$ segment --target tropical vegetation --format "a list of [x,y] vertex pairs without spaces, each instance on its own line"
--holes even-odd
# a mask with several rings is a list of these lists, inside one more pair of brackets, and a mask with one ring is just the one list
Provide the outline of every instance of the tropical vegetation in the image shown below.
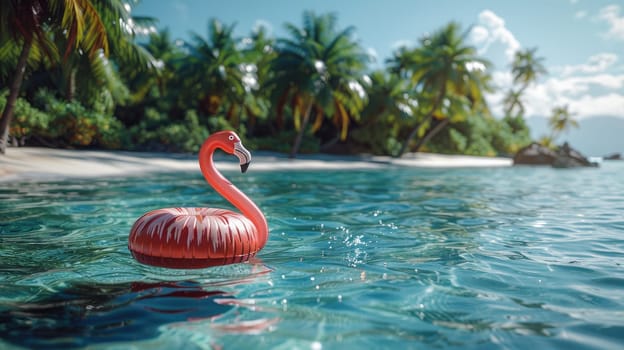
[[575,113],[569,110],[569,105],[564,105],[562,106],[557,106],[553,107],[551,114],[548,120],[548,124],[551,132],[549,135],[543,135],[539,141],[542,145],[553,148],[557,147],[555,142],[558,137],[572,128],[578,128],[579,126],[578,122],[574,118]]
[[[235,25],[208,18],[206,33],[192,33],[188,41],[173,39],[167,29],[156,30],[154,19],[131,16],[132,7],[121,0],[8,0],[3,2],[0,23],[0,105],[3,112],[0,122],[0,153],[8,144],[60,147],[196,152],[207,135],[221,129],[236,129],[251,147],[289,153],[293,157],[302,152],[368,153],[398,156],[411,151],[425,151],[479,155],[510,155],[531,142],[524,116],[523,92],[546,72],[534,49],[519,51],[510,70],[516,86],[505,96],[505,116],[493,116],[483,95],[497,88],[492,84],[491,65],[467,41],[468,32],[454,21],[421,38],[416,46],[398,48],[382,67],[371,68],[371,59],[355,37],[356,27],[341,26],[335,14],[303,13],[301,24],[286,23],[286,37],[271,37],[265,27],[258,27],[242,38],[235,35]],[[563,106],[552,123],[561,133],[572,125],[570,111]]]

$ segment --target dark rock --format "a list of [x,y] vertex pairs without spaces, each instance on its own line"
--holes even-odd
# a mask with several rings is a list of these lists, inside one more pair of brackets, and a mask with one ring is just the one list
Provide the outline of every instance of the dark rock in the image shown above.
[[622,160],[622,156],[621,153],[613,153],[608,155],[607,155],[602,158],[605,160]]
[[514,157],[514,165],[549,165],[556,168],[590,167],[598,167],[597,163],[589,161],[587,157],[586,157],[576,150],[570,147],[568,143],[566,142],[555,151],[549,148],[534,142],[528,146],[520,150]]
[[599,164],[591,162],[584,156],[579,152],[570,147],[566,141],[557,151],[557,156],[553,162],[552,166],[558,168],[586,167],[595,167]]
[[513,165],[552,165],[557,157],[557,153],[549,148],[535,142],[534,142],[529,145],[523,148],[517,152],[513,159]]

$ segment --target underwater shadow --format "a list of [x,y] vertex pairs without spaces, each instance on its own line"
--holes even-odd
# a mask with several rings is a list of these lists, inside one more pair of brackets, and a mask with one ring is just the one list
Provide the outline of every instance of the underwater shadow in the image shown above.
[[189,281],[183,282],[171,282],[149,283],[136,282],[112,285],[108,284],[76,284],[47,298],[31,302],[13,304],[7,309],[0,311],[0,338],[13,344],[29,348],[46,349],[63,349],[81,347],[96,343],[132,341],[153,338],[159,335],[159,326],[171,323],[216,318],[236,306],[232,303],[223,303],[218,300],[225,297],[233,299],[232,295],[219,290],[206,290],[200,283]]

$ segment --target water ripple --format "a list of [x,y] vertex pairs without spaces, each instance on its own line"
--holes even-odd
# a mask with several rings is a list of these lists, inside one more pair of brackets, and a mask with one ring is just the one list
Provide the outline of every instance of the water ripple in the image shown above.
[[[265,212],[271,229],[270,242],[253,262],[200,270],[178,271],[143,266],[134,261],[127,250],[127,233],[134,220],[149,209],[172,206],[229,206],[197,176],[168,174],[138,179],[88,180],[4,184],[0,191],[0,291],[1,340],[8,344],[54,348],[54,337],[36,332],[27,337],[18,322],[45,323],[65,339],[60,344],[73,347],[110,345],[139,348],[202,348],[226,345],[233,348],[473,348],[615,348],[624,341],[624,242],[621,233],[624,228],[624,184],[618,179],[624,167],[617,163],[605,163],[601,169],[570,171],[536,168],[486,169],[412,169],[392,168],[382,171],[353,171],[229,174],[232,181],[248,192]],[[142,327],[141,340],[133,341],[126,337],[137,329],[121,325],[134,322]],[[93,329],[105,325],[114,325],[104,338],[94,337]],[[85,317],[93,327],[75,325],[74,310]],[[157,311],[190,311],[192,320]],[[205,299],[169,297],[182,291]],[[143,293],[132,285],[147,283]]]

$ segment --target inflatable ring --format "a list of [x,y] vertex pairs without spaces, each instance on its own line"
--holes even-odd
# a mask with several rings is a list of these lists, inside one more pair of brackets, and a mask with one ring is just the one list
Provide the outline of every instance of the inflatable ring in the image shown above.
[[209,184],[222,196],[236,207],[241,213],[223,209],[203,208],[170,208],[153,210],[140,217],[131,228],[128,247],[135,259],[140,262],[149,265],[172,268],[199,268],[236,263],[246,261],[263,248],[268,238],[268,225],[262,212],[247,196],[231,183],[214,167],[213,155],[216,149],[220,149],[239,158],[242,173],[246,172],[251,160],[251,154],[242,144],[236,133],[229,131],[216,132],[206,139],[199,152],[199,162],[201,171]]

